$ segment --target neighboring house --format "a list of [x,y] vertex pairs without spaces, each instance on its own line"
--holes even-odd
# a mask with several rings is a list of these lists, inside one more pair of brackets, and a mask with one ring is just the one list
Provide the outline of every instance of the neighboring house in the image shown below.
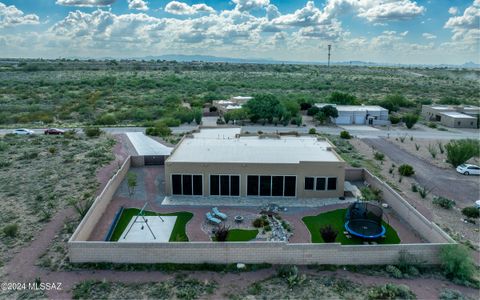
[[232,97],[228,100],[215,100],[212,102],[213,106],[217,107],[218,111],[222,113],[225,113],[229,111],[242,108],[242,106],[250,100],[253,98],[249,96],[234,96],[236,97]]
[[330,105],[336,108],[338,112],[338,117],[332,120],[336,125],[390,125],[388,110],[382,107],[373,105],[340,105],[324,103],[315,104],[319,109],[325,106]]
[[439,122],[443,125],[448,127],[465,128],[477,128],[477,118],[480,111],[480,107],[472,106],[461,106],[439,105],[422,105],[422,116],[428,121],[432,121]]
[[252,134],[242,134],[240,128],[228,128],[224,129],[202,129],[198,132],[184,137],[174,150],[165,163],[165,177],[166,191],[168,195],[240,197],[280,197],[303,198],[328,198],[344,196],[345,163],[334,150],[332,144],[327,140],[318,137],[277,134],[262,135]]

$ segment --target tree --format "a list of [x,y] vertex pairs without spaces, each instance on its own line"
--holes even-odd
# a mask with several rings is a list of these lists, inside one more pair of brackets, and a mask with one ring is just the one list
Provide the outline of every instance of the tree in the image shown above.
[[271,94],[261,94],[253,96],[254,98],[247,102],[244,106],[245,109],[247,109],[250,118],[252,122],[256,122],[260,119],[264,119],[270,122],[272,121],[274,117],[281,117],[282,113],[282,107],[279,100],[275,96]]
[[347,93],[335,92],[333,92],[329,97],[329,103],[333,103],[343,105],[352,105],[356,103],[356,97]]
[[389,95],[385,96],[384,100],[380,101],[378,104],[384,108],[388,109],[390,113],[391,112],[394,111],[398,111],[400,107],[410,107],[414,105],[414,103],[410,101],[407,100],[403,95],[399,94],[391,94],[393,95]]
[[325,122],[327,119],[327,117],[323,111],[319,111],[315,116],[315,120],[316,120],[321,124],[325,123]]
[[419,118],[420,117],[416,114],[411,114],[411,113],[403,116],[403,121],[408,129],[411,129],[417,122]]
[[291,113],[291,115],[298,115],[298,114],[300,110],[300,105],[294,100],[288,99],[290,100],[285,100],[281,102],[282,105],[285,110]]
[[132,172],[128,172],[127,178],[127,182],[129,194],[131,196],[133,196],[135,189],[137,185],[137,174]]
[[399,166],[398,171],[400,175],[408,177],[414,175],[414,169],[411,165],[405,164],[401,164],[403,165]]
[[307,115],[309,116],[313,116],[317,114],[320,110],[321,109],[316,106],[311,106],[307,111]]
[[146,130],[146,134],[149,135],[154,136],[158,136],[165,137],[171,135],[171,129],[168,127],[166,122],[162,120],[160,120],[155,123],[153,127],[148,127]]
[[194,109],[193,113],[194,115],[194,119],[198,126],[199,124],[200,126],[202,119],[202,113],[201,109],[197,108],[198,109]]
[[330,105],[326,105],[319,110],[324,113],[328,121],[331,118],[338,118],[338,111],[334,106]]
[[480,142],[476,140],[470,139],[466,139],[462,140],[456,140],[452,141],[445,145],[445,149],[447,154],[447,161],[455,167],[466,162],[466,161],[475,156],[477,157],[480,156]]

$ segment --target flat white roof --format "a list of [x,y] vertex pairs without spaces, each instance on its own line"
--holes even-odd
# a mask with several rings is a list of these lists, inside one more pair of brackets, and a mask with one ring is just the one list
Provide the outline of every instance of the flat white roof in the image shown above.
[[239,100],[250,100],[254,97],[248,96],[235,96],[233,97],[232,98],[232,99]]
[[456,110],[452,107],[450,106],[433,106],[430,108],[437,110]]
[[457,112],[443,112],[440,114],[455,118],[473,119],[477,119],[475,117],[465,114]]
[[134,147],[138,155],[170,155],[173,148],[166,146],[147,136],[141,132],[127,132],[126,134],[129,139]]
[[281,136],[280,138],[249,136],[235,137],[234,131],[240,133],[240,128],[228,129],[203,129],[198,133],[193,134],[193,138],[185,137],[167,161],[172,162],[190,162],[213,163],[270,163],[297,164],[302,161],[331,162],[341,161],[331,149],[332,145],[326,141],[318,140],[314,137],[303,136],[299,137],[289,136]]
[[363,111],[387,111],[387,109],[377,105],[340,105],[325,103],[319,103],[314,105],[320,108],[330,105],[336,108],[338,112],[342,111],[344,112]]

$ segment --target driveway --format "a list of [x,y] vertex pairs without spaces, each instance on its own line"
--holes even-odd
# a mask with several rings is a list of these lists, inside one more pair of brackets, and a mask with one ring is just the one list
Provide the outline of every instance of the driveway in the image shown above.
[[419,184],[429,188],[433,188],[432,194],[446,197],[455,200],[460,208],[473,205],[474,201],[480,199],[480,178],[477,176],[466,176],[459,174],[453,169],[443,169],[436,166],[423,159],[419,158],[400,148],[384,138],[368,138],[362,140],[368,145],[383,153],[398,165],[405,163],[413,166],[415,171],[414,177]]

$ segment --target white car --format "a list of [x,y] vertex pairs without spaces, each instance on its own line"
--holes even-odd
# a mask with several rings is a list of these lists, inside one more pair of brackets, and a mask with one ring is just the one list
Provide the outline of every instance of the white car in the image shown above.
[[457,172],[466,175],[480,175],[480,167],[475,165],[469,164],[460,164],[456,169]]
[[13,134],[20,135],[30,135],[34,134],[34,131],[27,129],[15,129],[13,132]]
[[480,200],[477,200],[475,203],[475,207],[479,209],[480,209]]

